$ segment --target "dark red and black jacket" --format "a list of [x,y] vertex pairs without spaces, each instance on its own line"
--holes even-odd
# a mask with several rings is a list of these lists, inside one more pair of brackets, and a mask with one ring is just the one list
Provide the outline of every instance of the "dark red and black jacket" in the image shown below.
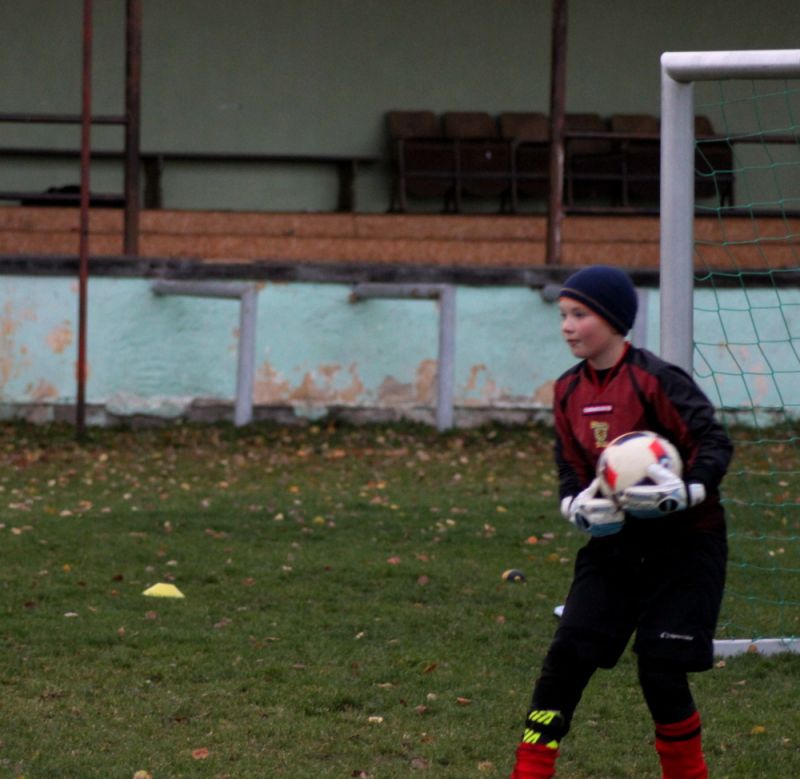
[[681,513],[682,519],[699,529],[724,527],[724,516],[719,501],[719,485],[727,469],[733,450],[730,440],[717,420],[711,402],[687,373],[646,350],[630,346],[613,368],[599,376],[585,360],[560,376],[555,385],[554,414],[556,435],[555,456],[559,474],[560,497],[575,495],[587,486],[595,476],[596,463],[604,447],[617,436],[637,430],[651,430],[667,438],[677,447],[684,464],[683,478],[687,482],[699,482],[705,486],[707,499],[698,506]]

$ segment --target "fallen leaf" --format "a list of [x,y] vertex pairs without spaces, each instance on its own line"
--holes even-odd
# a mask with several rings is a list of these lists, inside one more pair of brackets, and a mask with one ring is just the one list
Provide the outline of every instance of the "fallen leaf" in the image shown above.
[[207,748],[203,747],[204,748],[197,748],[192,751],[191,755],[194,760],[205,760],[209,757],[210,753]]
[[766,733],[766,727],[762,725],[755,725],[751,731],[751,735],[760,735]]
[[400,564],[401,560],[402,559],[398,556],[393,556],[389,558],[388,558],[386,562],[391,565],[396,565]]
[[467,706],[471,705],[472,701],[471,699],[464,697],[459,696],[456,700],[458,704],[463,706]]

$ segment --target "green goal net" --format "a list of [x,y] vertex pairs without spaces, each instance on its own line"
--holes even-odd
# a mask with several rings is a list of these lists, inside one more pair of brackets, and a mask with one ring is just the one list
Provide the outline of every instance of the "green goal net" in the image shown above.
[[694,294],[693,367],[696,378],[718,408],[737,449],[723,489],[729,524],[730,553],[728,580],[718,636],[720,640],[738,639],[749,644],[766,639],[797,652],[800,639],[800,79],[724,78],[720,80],[698,80],[694,85],[695,138],[694,143],[695,216],[694,223]]

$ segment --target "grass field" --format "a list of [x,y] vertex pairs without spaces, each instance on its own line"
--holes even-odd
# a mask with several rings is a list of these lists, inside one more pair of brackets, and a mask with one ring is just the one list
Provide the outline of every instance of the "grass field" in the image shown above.
[[[558,517],[550,432],[542,428],[493,428],[442,435],[420,427],[341,428],[174,427],[145,431],[96,431],[79,447],[70,428],[0,425],[0,531],[3,652],[0,656],[0,777],[91,779],[172,778],[507,777],[536,671],[556,624],[552,609],[564,599],[575,551],[584,540]],[[796,702],[800,656],[731,658],[693,681],[704,720],[706,749],[714,778],[793,779],[800,775],[800,740]],[[585,779],[658,777],[649,718],[635,683],[635,662],[627,654],[616,669],[595,676],[563,748],[560,776]],[[145,598],[142,591],[157,582],[173,583],[185,599]],[[506,583],[500,575],[512,566],[526,572],[527,583]]]

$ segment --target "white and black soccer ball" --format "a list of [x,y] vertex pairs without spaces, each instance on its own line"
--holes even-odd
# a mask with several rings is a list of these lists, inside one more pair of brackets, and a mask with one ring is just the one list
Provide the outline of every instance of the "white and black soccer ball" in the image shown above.
[[674,445],[664,437],[650,431],[635,431],[619,436],[610,442],[599,458],[596,471],[601,492],[607,497],[618,499],[623,491],[630,486],[653,483],[647,474],[647,468],[653,464],[659,464],[679,477],[682,475],[683,465],[680,455]]

